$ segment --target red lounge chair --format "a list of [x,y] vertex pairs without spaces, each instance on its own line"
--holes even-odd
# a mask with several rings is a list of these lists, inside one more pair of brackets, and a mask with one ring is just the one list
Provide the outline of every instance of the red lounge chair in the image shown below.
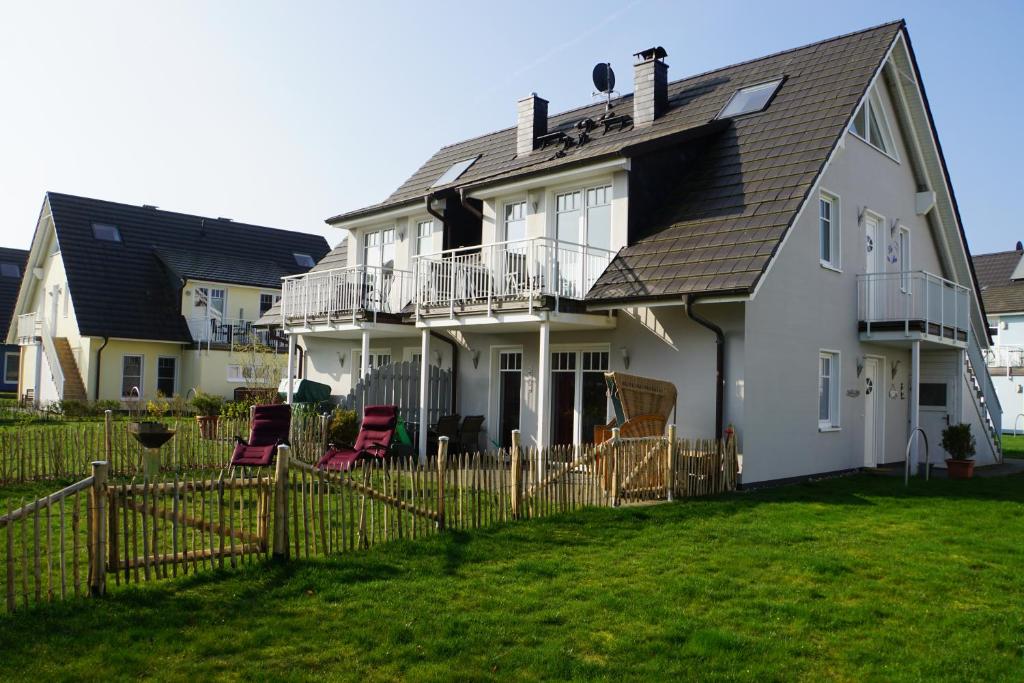
[[236,435],[235,440],[236,444],[230,462],[230,466],[248,466],[265,467],[271,464],[280,444],[288,444],[291,413],[290,405],[286,404],[258,405],[254,407],[251,429],[248,441]]
[[348,471],[359,459],[371,457],[383,458],[388,452],[397,424],[397,406],[393,405],[366,406],[363,420],[355,443],[349,448],[337,448],[333,443],[317,464],[317,468],[339,471]]

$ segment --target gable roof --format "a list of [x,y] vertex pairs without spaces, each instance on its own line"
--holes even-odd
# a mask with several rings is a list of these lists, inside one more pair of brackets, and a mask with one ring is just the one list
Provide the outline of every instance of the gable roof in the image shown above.
[[1012,277],[1022,262],[1022,254],[1014,250],[973,256],[973,261],[986,311],[992,313],[1024,312],[1024,280],[1013,280]]
[[0,276],[0,330],[8,330],[15,308],[22,278],[24,274],[29,252],[26,250],[0,247],[0,263],[16,263],[22,277],[8,277]]
[[[422,199],[433,191],[454,187],[468,188],[610,157],[628,157],[645,151],[646,143],[669,142],[689,135],[704,136],[708,142],[675,192],[668,192],[663,213],[651,225],[630,225],[630,234],[645,236],[622,249],[589,293],[588,300],[619,300],[676,296],[692,293],[752,291],[779,245],[897,36],[905,26],[901,20],[668,83],[669,110],[647,128],[595,129],[588,143],[572,147],[559,156],[551,148],[516,157],[515,128],[505,129],[442,148],[382,203],[327,219],[333,224]],[[766,111],[725,121],[714,118],[738,89],[782,77],[786,79]],[[569,131],[583,118],[598,119],[605,107],[599,103],[549,117],[548,132]],[[453,163],[476,156],[478,160],[450,186],[430,187]],[[632,94],[616,99],[614,112],[632,114]]]
[[[67,276],[68,286],[80,333],[85,336],[188,342],[192,339],[181,311],[181,287],[184,279],[198,279],[229,284],[279,288],[281,276],[308,270],[297,265],[292,253],[307,253],[316,261],[328,253],[327,241],[321,236],[50,192],[46,195]],[[121,236],[121,243],[94,239],[92,223],[105,223],[117,226]]]

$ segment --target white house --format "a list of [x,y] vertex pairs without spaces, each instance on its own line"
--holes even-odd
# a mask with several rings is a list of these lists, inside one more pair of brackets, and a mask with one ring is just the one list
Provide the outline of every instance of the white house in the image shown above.
[[1003,409],[1001,430],[1019,432],[1024,429],[1024,246],[1019,240],[1014,250],[974,256],[974,263],[994,344],[987,350],[986,357],[993,386]]
[[980,464],[998,459],[999,401],[987,392],[984,353],[990,342],[959,214],[905,25],[896,22],[672,82],[664,49],[654,48],[635,54],[634,93],[549,116],[547,102],[535,94],[517,101],[517,126],[443,147],[384,201],[327,219],[347,233],[347,242],[328,267],[284,280],[282,314],[292,347],[301,347],[304,376],[329,383],[339,395],[376,364],[419,357],[454,370],[458,412],[485,415],[489,442],[502,443],[516,426],[530,444],[585,442],[610,413],[601,373],[613,369],[670,380],[679,390],[676,424],[684,437],[712,437],[731,423],[738,433],[745,482],[776,480],[903,461],[910,434],[919,425],[927,435],[930,460],[941,464],[940,429],[948,422],[970,422],[978,439]]

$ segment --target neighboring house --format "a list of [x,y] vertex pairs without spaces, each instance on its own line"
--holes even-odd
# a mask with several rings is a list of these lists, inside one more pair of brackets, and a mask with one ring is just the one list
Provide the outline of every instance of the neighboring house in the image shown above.
[[126,399],[189,394],[192,388],[230,397],[236,388],[245,386],[247,371],[260,356],[244,352],[257,346],[284,349],[277,338],[251,325],[279,298],[281,277],[307,271],[330,250],[321,236],[237,223],[227,218],[211,218],[49,192],[45,196],[16,305],[16,320],[9,327],[7,342],[21,345],[20,396],[31,396],[39,406],[60,399]]
[[982,355],[990,341],[956,204],[904,22],[896,22],[670,83],[664,49],[656,48],[635,54],[634,94],[548,116],[546,101],[535,95],[517,101],[517,126],[443,147],[383,202],[328,219],[346,232],[347,246],[316,272],[285,280],[281,310],[289,342],[306,350],[291,357],[310,378],[328,382],[340,395],[373,366],[405,358],[453,367],[458,412],[485,415],[488,442],[508,443],[511,428],[518,427],[526,444],[585,442],[611,416],[602,372],[622,371],[670,380],[680,390],[676,420],[681,436],[710,438],[731,424],[737,430],[746,483],[902,462],[911,433],[918,424],[927,433],[931,461],[944,466],[938,442],[947,421],[973,424],[980,464],[998,458],[998,399],[975,388],[988,380]]
[[1003,409],[1002,431],[1024,430],[1024,346],[1024,245],[1018,241],[1015,250],[974,256],[974,263],[994,343],[986,355],[991,378]]
[[[10,324],[28,254],[26,250],[7,248],[0,248],[0,329],[7,330]],[[17,392],[20,361],[19,347],[15,344],[4,344],[3,349],[3,358],[0,367],[0,392]]]

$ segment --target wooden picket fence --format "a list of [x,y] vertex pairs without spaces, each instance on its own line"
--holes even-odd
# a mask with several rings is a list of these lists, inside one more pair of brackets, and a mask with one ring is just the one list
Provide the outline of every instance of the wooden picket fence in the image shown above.
[[[140,474],[143,448],[130,433],[128,420],[113,420],[108,414],[106,421],[32,426],[0,432],[0,484],[81,477],[89,474],[92,461],[100,454],[110,465],[110,476],[131,477]],[[234,435],[246,437],[249,431],[249,419],[220,419],[211,438],[204,438],[194,417],[163,420],[176,434],[161,450],[161,468],[168,472],[183,472],[216,469],[226,466],[234,447]],[[293,417],[292,457],[314,463],[322,455],[326,432],[326,421],[322,416],[314,415],[309,417],[297,416]]]
[[[392,404],[397,406],[401,418],[407,422],[418,423],[420,419],[419,408],[420,364],[413,361],[391,363],[372,369],[366,377],[359,380],[347,395],[338,401],[341,407],[355,411],[361,415],[365,406],[370,405]],[[450,413],[451,405],[453,372],[428,364],[427,416],[429,424],[434,424],[441,416]]]
[[194,572],[251,564],[264,558],[307,558],[360,550],[397,539],[414,539],[455,529],[475,529],[513,520],[528,520],[589,507],[608,507],[645,501],[697,497],[734,490],[737,478],[735,440],[694,442],[672,438],[620,439],[616,431],[607,443],[522,449],[515,431],[511,449],[449,455],[444,437],[437,455],[362,462],[348,472],[322,471],[287,447],[281,447],[273,471],[222,470],[217,476],[184,476],[176,472],[162,482],[110,481],[111,465],[103,460],[91,463],[91,475],[67,487],[0,515],[2,561],[7,611],[82,595],[102,596],[108,587],[173,577]]

